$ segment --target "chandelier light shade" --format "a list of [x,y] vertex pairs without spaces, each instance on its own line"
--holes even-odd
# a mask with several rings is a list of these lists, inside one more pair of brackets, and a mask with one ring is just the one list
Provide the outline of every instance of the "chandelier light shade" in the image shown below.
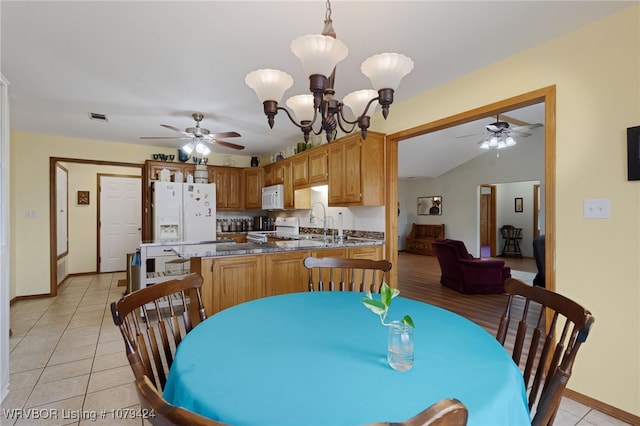
[[[299,58],[308,77],[310,94],[290,97],[285,104],[293,113],[286,108],[279,106],[285,91],[293,85],[293,80],[290,75],[282,71],[269,69],[257,70],[248,74],[245,79],[246,84],[255,91],[259,101],[263,103],[264,112],[272,129],[277,111],[284,111],[294,125],[301,129],[307,143],[311,132],[318,135],[324,132],[329,143],[332,139],[338,127],[345,133],[351,133],[357,125],[361,130],[362,138],[366,138],[367,130],[370,124],[370,117],[375,109],[375,100],[382,108],[383,118],[387,118],[394,95],[403,77],[410,73],[414,65],[409,57],[396,53],[382,53],[369,58],[362,63],[361,70],[371,80],[374,90],[362,90],[350,93],[341,101],[335,97],[334,85],[336,64],[345,59],[349,52],[347,46],[337,38],[332,25],[330,0],[327,0],[324,25],[322,35],[307,35],[296,38],[291,44],[291,49],[295,56]],[[354,119],[349,112],[345,115],[345,105],[353,114]]]
[[361,70],[363,74],[369,77],[375,90],[388,89],[397,90],[402,78],[408,74],[413,68],[414,64],[412,60],[405,55],[394,53],[383,53],[371,57],[365,60],[361,66]]
[[314,120],[314,99],[313,95],[309,94],[305,94],[303,95],[298,95],[291,97],[286,101],[286,105],[292,110],[295,117],[297,121],[301,123],[307,121],[310,123]]
[[[355,91],[348,94],[343,98],[343,102],[351,111],[353,117],[357,117],[360,112],[364,110],[369,103],[379,95],[375,90],[369,89],[365,89],[363,90]],[[374,108],[375,110],[375,105],[372,105],[372,113]]]
[[288,74],[280,70],[266,69],[262,69],[251,72],[245,77],[245,83],[256,92],[256,94],[260,102],[264,102],[268,100],[272,100],[277,102],[281,101],[285,91],[293,85],[293,78]]
[[301,61],[304,71],[308,76],[315,75],[329,76],[337,64],[347,57],[348,51],[347,46],[339,40],[325,35],[306,35],[298,38],[293,41],[290,46],[292,51]]

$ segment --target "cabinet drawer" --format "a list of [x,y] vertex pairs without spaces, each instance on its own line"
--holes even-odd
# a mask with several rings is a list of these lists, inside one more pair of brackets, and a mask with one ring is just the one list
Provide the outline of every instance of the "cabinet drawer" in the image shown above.
[[177,255],[170,246],[152,246],[146,248],[146,257],[148,258],[152,257],[173,256],[177,256]]

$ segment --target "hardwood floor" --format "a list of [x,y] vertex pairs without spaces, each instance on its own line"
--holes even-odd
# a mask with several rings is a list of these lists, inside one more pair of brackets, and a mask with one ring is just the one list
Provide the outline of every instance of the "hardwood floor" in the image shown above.
[[[489,333],[495,336],[500,317],[504,310],[508,297],[503,294],[486,294],[470,295],[462,294],[440,284],[441,271],[436,257],[399,252],[397,269],[399,277],[399,288],[402,296],[426,302],[454,312],[467,318],[486,329]],[[515,269],[530,272],[536,272],[534,259],[501,259],[507,261],[507,265]]]

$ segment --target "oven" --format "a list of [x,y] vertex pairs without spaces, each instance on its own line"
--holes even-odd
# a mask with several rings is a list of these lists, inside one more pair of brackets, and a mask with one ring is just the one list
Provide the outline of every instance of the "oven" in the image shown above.
[[275,220],[275,231],[252,231],[248,232],[246,238],[247,242],[256,243],[261,243],[268,242],[268,237],[291,238],[299,235],[299,217],[277,217]]

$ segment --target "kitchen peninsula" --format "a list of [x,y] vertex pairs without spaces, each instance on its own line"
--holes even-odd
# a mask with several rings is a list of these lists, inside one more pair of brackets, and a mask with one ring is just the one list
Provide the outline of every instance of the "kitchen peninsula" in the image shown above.
[[314,236],[301,236],[299,238],[265,243],[218,244],[202,252],[186,252],[179,254],[185,258],[189,258],[191,271],[200,273],[204,278],[202,289],[202,298],[207,314],[211,315],[234,305],[258,298],[287,293],[308,291],[308,272],[302,263],[307,256],[326,257],[341,257],[375,259],[382,259],[384,241],[380,240],[360,238],[349,238],[343,241],[335,241],[330,238],[321,238]]

